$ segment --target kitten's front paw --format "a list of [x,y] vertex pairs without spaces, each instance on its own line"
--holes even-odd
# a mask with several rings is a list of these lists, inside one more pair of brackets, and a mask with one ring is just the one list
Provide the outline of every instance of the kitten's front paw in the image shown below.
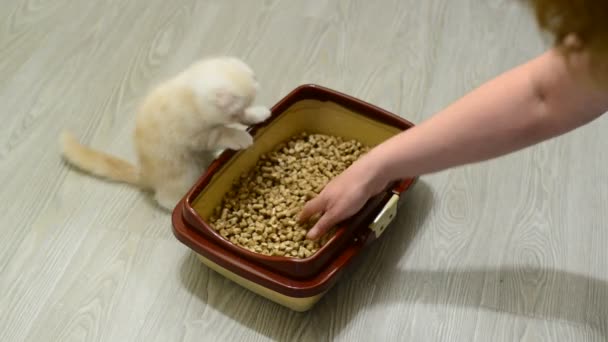
[[249,147],[253,144],[253,137],[247,132],[243,131],[243,134],[241,134],[237,135],[233,141],[233,145],[228,147],[235,150],[245,149]]
[[244,130],[234,129],[230,129],[221,136],[219,144],[221,148],[226,148],[234,150],[238,150],[245,149],[249,147],[253,144],[253,137],[249,133]]
[[244,119],[245,123],[249,125],[256,124],[262,122],[266,120],[270,117],[271,113],[270,109],[266,107],[262,106],[252,106],[254,107],[249,107],[245,109],[244,114]]

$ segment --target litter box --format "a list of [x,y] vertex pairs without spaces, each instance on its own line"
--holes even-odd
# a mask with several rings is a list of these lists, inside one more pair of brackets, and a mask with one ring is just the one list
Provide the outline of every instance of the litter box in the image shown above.
[[366,246],[381,236],[396,215],[398,204],[403,194],[413,186],[417,178],[404,179],[394,183],[382,193],[370,199],[356,215],[338,225],[334,236],[312,256],[302,259],[280,256],[267,256],[255,253],[231,243],[212,229],[208,221],[215,207],[219,205],[234,181],[244,172],[253,168],[260,156],[272,150],[282,142],[302,132],[326,134],[357,140],[366,145],[374,146],[403,131],[413,127],[412,123],[375,106],[339,92],[316,85],[304,85],[295,89],[273,107],[271,117],[263,123],[250,127],[249,131],[254,137],[254,144],[246,150],[238,151],[228,150],[219,155],[172,212],[173,230],[175,237],[195,252],[203,264],[244,287],[268,299],[296,311],[308,311],[339,279],[346,267],[350,265]]

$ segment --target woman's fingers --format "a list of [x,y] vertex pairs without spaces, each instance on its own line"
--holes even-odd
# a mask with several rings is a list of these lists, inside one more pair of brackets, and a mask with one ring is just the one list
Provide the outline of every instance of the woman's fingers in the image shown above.
[[321,217],[311,229],[307,233],[306,237],[311,240],[316,240],[322,236],[337,223],[336,217],[333,211],[329,211],[324,213]]
[[300,222],[306,221],[316,214],[321,214],[325,211],[326,207],[326,201],[324,195],[320,194],[306,203],[303,208],[298,218]]
[[320,218],[308,232],[306,236],[309,239],[316,240],[328,231],[332,226],[336,224],[336,219],[334,211],[330,210],[332,198],[325,192],[322,193],[306,203],[299,217],[300,223],[308,220],[314,216],[320,215]]

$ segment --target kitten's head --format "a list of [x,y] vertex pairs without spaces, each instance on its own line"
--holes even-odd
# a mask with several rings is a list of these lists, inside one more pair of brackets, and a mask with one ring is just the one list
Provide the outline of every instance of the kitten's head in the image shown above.
[[245,108],[251,106],[257,94],[259,87],[254,71],[246,63],[234,57],[218,57],[203,60],[194,65],[189,73],[191,82],[198,101],[201,114],[205,115],[207,121],[217,125],[237,123],[242,123]]

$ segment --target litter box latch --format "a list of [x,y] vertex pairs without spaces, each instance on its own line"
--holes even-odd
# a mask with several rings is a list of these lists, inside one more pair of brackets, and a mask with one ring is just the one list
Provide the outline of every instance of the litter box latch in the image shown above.
[[398,205],[399,199],[399,195],[393,194],[389,200],[372,222],[369,227],[375,234],[376,238],[379,238],[380,236],[385,230],[395,217],[397,212]]

